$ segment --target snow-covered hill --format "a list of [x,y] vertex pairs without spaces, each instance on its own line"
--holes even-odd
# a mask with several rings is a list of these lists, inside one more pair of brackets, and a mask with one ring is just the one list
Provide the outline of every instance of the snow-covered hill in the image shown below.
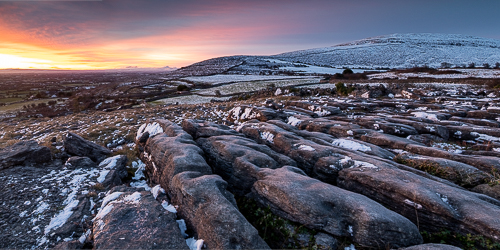
[[346,66],[356,71],[400,68],[411,68],[417,66],[441,67],[445,63],[450,67],[461,66],[468,66],[472,63],[481,68],[486,62],[492,67],[500,61],[500,40],[460,35],[436,34],[394,34],[385,36],[373,37],[335,46],[290,52],[272,56],[234,56],[215,58],[196,63],[173,72],[170,76],[198,76],[220,74],[246,74],[281,75],[290,73],[315,74],[330,74],[341,73]]
[[365,68],[369,69],[384,68],[407,68],[427,65],[433,67],[438,67],[445,62],[451,64],[451,66],[463,66],[472,63],[478,66],[482,66],[485,63],[492,65],[500,61],[500,40],[460,35],[438,34],[394,34],[391,35],[369,38],[330,47],[298,51],[276,55],[275,57],[285,61],[296,62],[315,65],[324,65],[336,67]]

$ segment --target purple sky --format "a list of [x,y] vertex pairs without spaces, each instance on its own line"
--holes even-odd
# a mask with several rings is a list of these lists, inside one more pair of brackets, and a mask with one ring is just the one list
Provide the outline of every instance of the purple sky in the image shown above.
[[0,1],[0,68],[10,67],[5,58],[12,58],[12,68],[26,66],[44,68],[122,68],[127,66],[150,67],[173,66],[179,67],[213,57],[240,54],[267,55],[302,49],[328,46],[374,36],[396,33],[448,33],[469,35],[500,39],[500,30],[497,25],[500,14],[500,1],[455,1],[357,0],[352,1],[336,0],[266,0],[231,1],[191,0],[178,1],[160,0],[47,1]]

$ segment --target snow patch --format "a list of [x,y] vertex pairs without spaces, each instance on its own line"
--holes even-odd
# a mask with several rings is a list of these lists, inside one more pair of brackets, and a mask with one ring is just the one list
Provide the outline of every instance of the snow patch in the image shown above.
[[288,117],[288,121],[287,123],[293,126],[297,127],[302,121],[303,120],[298,119],[293,116],[289,116],[291,117]]
[[155,199],[157,199],[158,195],[161,193],[165,193],[165,190],[163,188],[162,189],[160,185],[157,185],[151,189],[151,193],[152,193]]
[[261,138],[271,143],[274,143],[274,134],[270,133],[272,132],[265,131],[263,132],[261,132]]
[[358,151],[367,152],[371,151],[371,148],[367,146],[357,142],[349,140],[343,139],[337,139],[332,142],[332,145],[347,149],[349,149]]
[[144,133],[147,132],[148,132],[150,137],[160,133],[163,133],[163,130],[159,123],[155,122],[147,124],[145,124],[141,125],[137,132],[137,134],[136,139],[139,140]]

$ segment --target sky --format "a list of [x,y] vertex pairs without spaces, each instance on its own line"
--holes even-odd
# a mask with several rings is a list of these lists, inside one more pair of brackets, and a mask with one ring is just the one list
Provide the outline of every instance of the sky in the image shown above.
[[499,39],[498,18],[500,14],[500,0],[465,1],[461,0],[267,0],[118,0],[84,1],[67,0],[63,1],[12,1],[0,0],[0,68],[81,69],[95,69],[183,67],[210,58],[233,55],[270,55],[297,50],[331,46],[365,38],[396,33],[439,33],[460,34]]

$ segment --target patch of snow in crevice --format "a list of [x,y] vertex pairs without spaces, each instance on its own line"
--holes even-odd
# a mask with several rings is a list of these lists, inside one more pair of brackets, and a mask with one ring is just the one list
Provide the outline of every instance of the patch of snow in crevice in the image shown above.
[[161,204],[163,208],[170,212],[175,213],[177,213],[177,211],[175,207],[171,204],[170,205],[167,201],[163,201]]
[[161,193],[165,193],[165,190],[163,188],[162,189],[160,185],[157,185],[151,189],[151,193],[152,193],[154,198],[157,199],[158,195]]
[[190,249],[191,250],[201,250],[203,246],[204,240],[202,239],[197,240],[194,237],[186,239],[186,243]]
[[186,238],[189,236],[186,234],[187,228],[186,224],[184,220],[185,219],[179,219],[181,220],[176,220],[176,222],[177,222],[180,229],[181,233],[184,238]]

